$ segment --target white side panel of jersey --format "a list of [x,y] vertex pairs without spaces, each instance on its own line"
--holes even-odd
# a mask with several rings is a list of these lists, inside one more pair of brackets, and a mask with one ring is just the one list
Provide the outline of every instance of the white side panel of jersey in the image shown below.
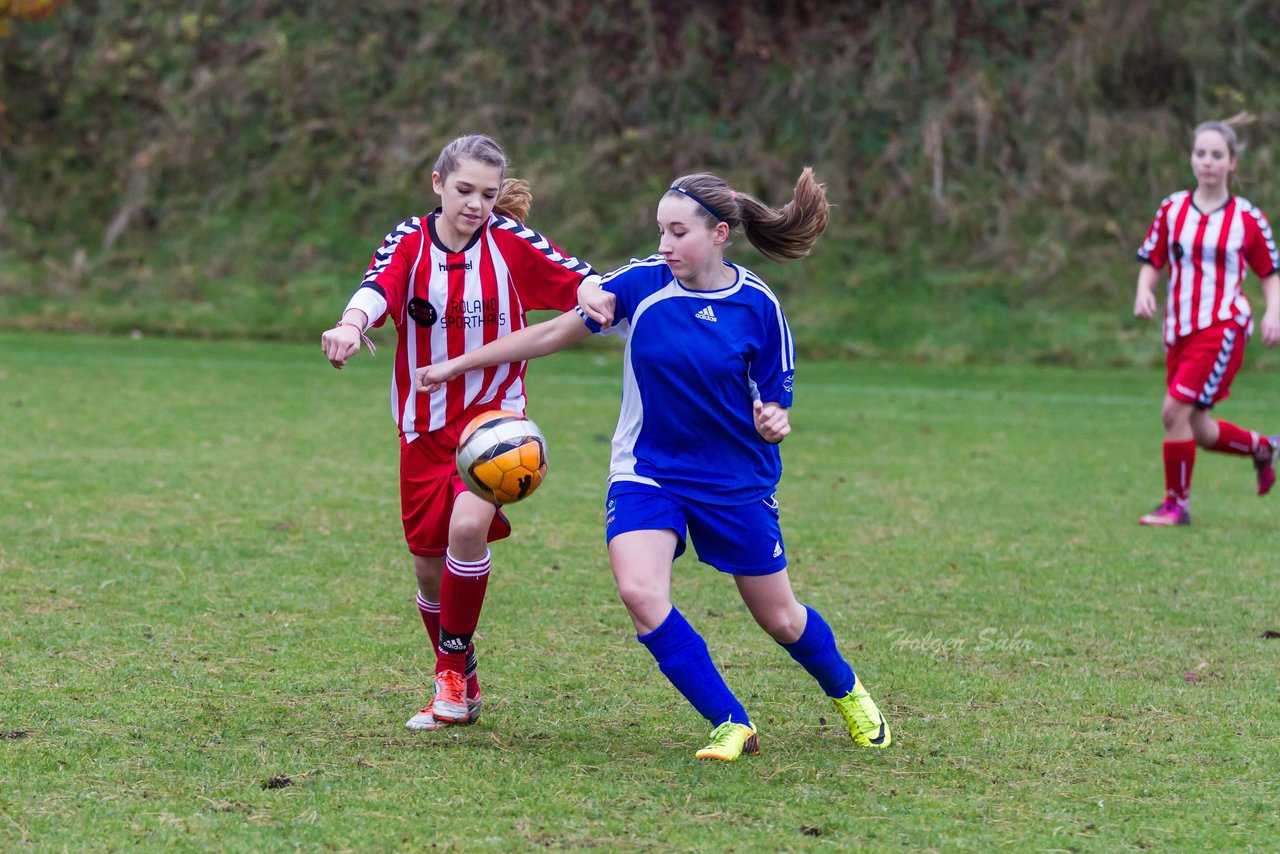
[[617,331],[627,342],[624,350],[622,402],[617,425],[611,444],[612,448],[609,482],[624,481],[645,483],[657,487],[658,482],[635,474],[635,464],[634,447],[643,424],[643,405],[632,366],[631,351],[631,321],[623,321],[617,325]]

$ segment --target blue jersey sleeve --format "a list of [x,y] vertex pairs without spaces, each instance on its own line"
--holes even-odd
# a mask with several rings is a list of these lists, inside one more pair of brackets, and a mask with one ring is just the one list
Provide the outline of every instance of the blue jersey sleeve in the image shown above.
[[750,364],[749,375],[754,393],[761,401],[774,402],[788,408],[792,405],[795,358],[794,340],[781,306],[774,297],[766,292],[761,302],[760,318],[761,326],[761,338]]
[[[628,328],[632,314],[641,301],[652,292],[664,286],[672,277],[661,255],[654,255],[642,260],[633,259],[630,263],[601,277],[600,287],[615,296],[615,306],[613,323],[603,334],[621,333]],[[586,317],[579,306],[578,313],[589,330],[595,334],[602,334],[601,325]]]

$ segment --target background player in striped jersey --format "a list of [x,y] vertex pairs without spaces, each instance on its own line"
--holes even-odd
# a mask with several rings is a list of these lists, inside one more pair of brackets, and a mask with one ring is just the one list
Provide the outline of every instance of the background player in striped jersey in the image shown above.
[[417,577],[419,610],[436,652],[435,694],[430,704],[407,722],[409,729],[434,729],[445,725],[474,722],[482,707],[472,637],[478,623],[490,569],[489,542],[508,536],[511,526],[498,508],[467,492],[455,470],[454,453],[461,429],[478,413],[493,409],[525,411],[524,362],[518,359],[466,375],[465,380],[429,396],[414,391],[414,370],[460,355],[526,326],[525,309],[572,309],[577,286],[592,269],[584,262],[568,256],[522,223],[531,201],[526,183],[506,177],[507,158],[498,143],[483,134],[457,138],[442,149],[432,175],[433,190],[442,198],[439,210],[401,222],[387,235],[337,325],[321,336],[325,355],[337,369],[358,351],[367,329],[391,319],[399,335],[391,386],[392,411],[401,435],[400,483],[403,527]]
[[778,444],[789,434],[795,348],[781,305],[763,281],[747,269],[723,259],[732,229],[742,226],[749,242],[773,260],[804,257],[825,229],[830,208],[823,188],[806,168],[788,205],[779,211],[733,189],[717,176],[701,174],[678,178],[658,204],[659,253],[598,278],[588,279],[579,289],[579,310],[534,326],[481,349],[419,371],[420,389],[432,392],[464,370],[552,353],[611,324],[626,340],[622,405],[613,445],[606,519],[609,553],[619,593],[644,644],[672,684],[713,726],[711,741],[696,756],[729,761],[758,751],[758,738],[745,709],[723,681],[702,638],[671,603],[670,586],[673,560],[684,551],[687,530],[702,561],[734,577],[739,593],[758,624],[816,679],[842,714],[857,744],[887,748],[892,736],[882,714],[837,648],[831,629],[816,611],[797,602],[790,584],[775,492],[782,468]]
[[1196,190],[1177,192],[1164,200],[1137,256],[1142,263],[1137,282],[1134,315],[1151,319],[1158,305],[1153,290],[1166,263],[1170,269],[1164,328],[1167,369],[1167,394],[1162,408],[1166,497],[1163,503],[1140,520],[1143,525],[1166,526],[1190,524],[1189,492],[1197,445],[1210,450],[1250,457],[1256,470],[1258,495],[1265,495],[1275,482],[1275,463],[1280,451],[1280,437],[1263,435],[1211,417],[1208,410],[1229,395],[1231,383],[1240,366],[1253,326],[1251,307],[1242,290],[1247,264],[1260,278],[1266,305],[1261,324],[1264,345],[1272,346],[1280,340],[1280,256],[1265,214],[1245,199],[1231,194],[1230,177],[1236,166],[1237,136],[1226,122],[1207,122],[1196,127],[1190,162],[1197,181]]

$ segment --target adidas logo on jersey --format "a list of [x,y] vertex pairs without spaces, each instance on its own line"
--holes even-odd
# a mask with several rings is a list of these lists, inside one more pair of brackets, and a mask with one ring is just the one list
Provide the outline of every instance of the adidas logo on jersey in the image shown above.
[[772,557],[776,558],[782,555],[783,551],[780,541],[775,541],[775,548]]
[[712,322],[718,322],[711,305],[707,305],[701,310],[695,314],[696,318]]

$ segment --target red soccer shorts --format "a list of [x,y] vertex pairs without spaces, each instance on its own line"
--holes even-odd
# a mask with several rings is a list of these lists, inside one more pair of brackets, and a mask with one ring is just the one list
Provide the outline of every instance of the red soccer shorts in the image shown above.
[[[457,442],[463,428],[479,413],[493,407],[481,407],[469,411],[439,430],[419,434],[415,440],[407,443],[401,438],[400,482],[402,518],[406,541],[411,554],[427,557],[442,557],[447,549],[450,518],[456,496],[467,490],[456,470],[455,457]],[[511,525],[500,509],[491,523],[487,539],[491,542],[509,537]]]
[[1242,327],[1232,319],[1182,337],[1168,349],[1166,356],[1168,395],[1176,400],[1208,409],[1229,396],[1231,382],[1241,366],[1251,327]]

